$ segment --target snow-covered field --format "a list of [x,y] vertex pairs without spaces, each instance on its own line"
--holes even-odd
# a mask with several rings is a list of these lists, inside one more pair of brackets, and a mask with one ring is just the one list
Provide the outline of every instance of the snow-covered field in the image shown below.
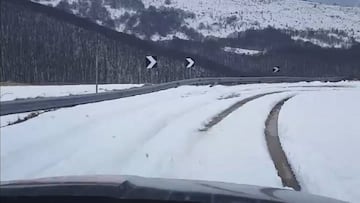
[[[18,86],[1,86],[0,97],[0,101],[7,101],[17,99],[21,99],[42,97],[65,96],[83,94],[95,93],[96,89],[95,90],[95,85],[65,85],[61,86],[57,85],[49,86],[45,85],[41,86],[22,86],[16,85]],[[140,84],[107,84],[105,85],[99,85],[99,92],[103,92],[124,89],[143,86]]]
[[[268,153],[264,133],[265,121],[273,106],[282,99],[290,95],[297,95],[286,103],[281,111],[279,124],[281,141],[302,187],[308,192],[356,202],[360,199],[360,194],[355,192],[360,183],[359,164],[352,156],[360,153],[360,148],[356,147],[360,140],[356,133],[360,131],[360,126],[355,123],[360,120],[359,105],[360,101],[360,82],[322,83],[318,82],[306,83],[286,84],[261,84],[230,86],[185,86],[149,94],[62,109],[42,114],[25,122],[10,126],[0,128],[1,136],[1,180],[22,179],[68,175],[121,174],[157,177],[211,180],[277,187],[282,187],[281,181]],[[225,109],[242,99],[262,93],[276,91],[283,91],[267,95],[251,101],[232,113],[208,131],[199,131],[209,120]]]

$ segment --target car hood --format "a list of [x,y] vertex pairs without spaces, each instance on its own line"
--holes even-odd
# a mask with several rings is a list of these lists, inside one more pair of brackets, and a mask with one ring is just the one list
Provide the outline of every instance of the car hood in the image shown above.
[[260,200],[278,202],[301,203],[305,202],[328,203],[338,203],[342,201],[301,192],[294,191],[290,189],[282,189],[249,185],[195,180],[170,179],[156,178],[146,178],[135,176],[98,176],[74,176],[46,178],[29,180],[3,181],[0,184],[0,192],[1,196],[21,196],[62,195],[85,196],[102,196],[125,199],[171,200],[209,202],[229,202],[245,200]]

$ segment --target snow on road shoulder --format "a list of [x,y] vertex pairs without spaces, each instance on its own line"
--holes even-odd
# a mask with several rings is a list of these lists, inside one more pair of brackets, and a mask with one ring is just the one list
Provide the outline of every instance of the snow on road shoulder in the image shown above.
[[[30,86],[0,86],[1,90],[0,101],[7,101],[17,99],[33,98],[40,97],[65,96],[80,94],[84,94],[95,93],[95,85],[44,85],[34,86],[28,85]],[[142,86],[142,84],[108,84],[104,85],[99,85],[99,92],[103,92],[115,90],[125,89]]]
[[[20,99],[42,97],[61,96],[65,96],[77,94],[82,94],[95,93],[95,85],[58,85],[56,86],[0,86],[0,101],[7,101],[16,99]],[[252,84],[235,86],[226,88],[223,86],[216,86],[229,91],[233,90],[250,90],[276,88],[292,88],[295,86],[302,88],[308,86],[335,86],[333,85],[349,87],[356,86],[360,86],[360,82],[341,81],[341,82],[332,83],[330,82],[310,82],[288,83],[266,84]],[[141,87],[143,84],[107,84],[105,85],[99,85],[99,92],[103,92],[115,90],[125,89],[137,87]]]
[[356,156],[360,154],[360,150],[359,146],[360,140],[360,89],[346,90],[314,92],[303,93],[286,102],[280,113],[279,120],[279,132],[282,145],[294,170],[300,183],[304,189],[312,193],[322,195],[353,202],[358,202],[360,198],[359,187],[360,189],[360,161]]

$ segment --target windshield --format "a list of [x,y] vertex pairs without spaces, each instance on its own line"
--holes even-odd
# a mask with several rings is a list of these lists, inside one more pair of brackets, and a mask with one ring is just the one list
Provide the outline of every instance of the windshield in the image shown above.
[[225,182],[295,190],[352,202],[360,202],[360,162],[355,156],[360,153],[360,104],[360,0],[92,0],[2,0],[1,5],[1,66],[0,71],[1,103],[1,136],[1,182],[61,176],[118,175]]

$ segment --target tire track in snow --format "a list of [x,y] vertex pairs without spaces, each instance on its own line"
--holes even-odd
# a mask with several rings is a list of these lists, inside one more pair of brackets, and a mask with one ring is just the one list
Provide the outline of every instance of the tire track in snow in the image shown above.
[[[214,97],[215,101],[208,101],[205,103],[196,106],[193,110],[186,112],[170,121],[162,128],[158,130],[154,136],[145,143],[144,142],[143,147],[139,147],[134,154],[130,155],[128,162],[123,164],[122,174],[140,175],[161,177],[163,176],[168,177],[172,177],[172,170],[176,162],[184,162],[183,157],[186,157],[192,150],[202,137],[202,133],[197,132],[198,130],[198,126],[204,121],[204,117],[208,118],[220,111],[212,110],[209,113],[210,106],[214,105],[214,107],[221,103],[228,104],[223,106],[222,109],[228,108],[234,102],[225,102]],[[141,166],[146,163],[148,169],[147,169],[145,173]],[[180,128],[174,132],[170,129],[175,129]],[[189,124],[189,120],[192,120],[192,124]],[[183,129],[189,129],[187,131]],[[270,92],[266,94],[273,93]]]
[[[146,144],[157,136],[159,132],[160,132],[165,128],[171,124],[172,120],[175,120],[182,115],[189,111],[197,109],[200,105],[198,106],[193,106],[173,114],[169,115],[166,117],[160,119],[155,123],[153,128],[149,129],[148,134],[145,135],[138,138],[137,137],[136,146],[130,143],[136,143],[134,142],[127,143],[128,146],[118,146],[123,148],[120,150],[111,157],[106,155],[102,163],[108,163],[111,161],[108,161],[109,158],[125,165],[131,157],[135,154],[138,149],[142,149]],[[61,160],[54,164],[50,164],[44,167],[40,170],[35,172],[34,174],[40,174],[38,173],[47,174],[52,174],[52,170],[57,170],[58,167],[62,165],[69,165],[69,160],[77,160],[72,157],[80,157],[77,153],[84,154],[82,150],[79,149],[71,154],[66,158],[61,159]],[[108,150],[115,150],[110,145]],[[96,164],[102,165],[100,161]],[[86,166],[91,169],[92,169],[92,166]],[[93,145],[93,142],[89,143]],[[148,153],[145,153],[146,154],[148,157]]]
[[270,113],[266,121],[265,126],[265,136],[267,147],[276,169],[278,171],[278,175],[281,179],[284,186],[290,187],[297,191],[301,191],[301,186],[297,180],[295,175],[287,158],[285,153],[282,148],[280,140],[278,134],[278,119],[281,108],[285,102],[295,96],[287,97],[278,102],[273,108]]
[[[162,106],[170,105],[184,99],[180,97],[183,93],[180,92],[178,97],[168,93],[167,94],[161,93],[161,98],[158,93],[157,96],[141,95],[137,98],[133,97],[127,99],[129,102],[120,102],[125,100],[117,100],[100,103],[79,106],[72,108],[60,110],[58,113],[63,113],[65,117],[69,116],[73,114],[72,110],[80,110],[80,112],[75,114],[79,115],[82,114],[81,108],[92,109],[96,106],[100,109],[102,105],[124,106],[120,109],[111,111],[97,111],[96,114],[90,116],[90,118],[82,119],[82,121],[59,131],[53,128],[56,132],[49,137],[44,137],[28,144],[25,148],[14,150],[6,154],[6,160],[2,158],[2,166],[6,166],[6,171],[11,171],[15,168],[19,168],[19,163],[11,164],[9,163],[11,159],[18,159],[21,157],[30,156],[28,151],[33,151],[32,157],[37,157],[38,159],[47,154],[53,154],[56,159],[44,161],[39,165],[33,164],[33,170],[28,168],[25,170],[28,172],[20,172],[23,174],[23,178],[34,177],[47,171],[47,170],[63,164],[63,161],[70,159],[74,155],[81,152],[83,148],[78,146],[79,140],[84,140],[81,145],[93,145],[94,134],[89,137],[90,134],[85,136],[74,132],[88,125],[89,125],[89,131],[93,131],[95,127],[99,125],[101,126],[116,125],[116,117],[119,113],[123,116],[137,112],[143,112],[147,109],[150,112],[154,112],[155,104]],[[193,110],[189,106],[184,112]],[[157,132],[157,128],[162,128],[162,124],[154,128]],[[67,150],[64,151],[60,150],[66,146]],[[23,158],[24,161],[31,159],[29,158]],[[90,123],[97,123],[97,125],[90,125]],[[141,137],[133,139],[146,139]],[[106,117],[109,119],[100,119]],[[139,100],[141,102],[134,102]],[[19,125],[20,128],[24,126]],[[74,141],[75,138],[78,141]]]
[[207,131],[219,123],[230,114],[247,103],[254,100],[264,96],[272,94],[284,92],[282,91],[277,91],[273,92],[270,92],[259,94],[252,96],[248,97],[237,102],[215,116],[198,131],[202,131],[201,132]]
[[[170,135],[174,136],[174,131],[172,134],[171,129],[176,129],[176,125],[179,128],[184,121],[189,120],[196,111],[213,103],[213,101],[206,101],[193,106],[171,117],[167,118],[168,122],[163,122],[161,126],[159,126],[151,132],[150,131],[149,136],[140,143],[139,143],[138,147],[128,154],[128,159],[123,162],[122,174],[127,174],[129,173],[139,175],[138,172],[139,167],[134,167],[134,164],[137,164],[138,160],[142,160],[144,164],[146,161],[150,161],[151,164],[159,166],[157,167],[152,167],[148,165],[146,176],[153,176],[156,170],[155,174],[158,174],[164,172],[164,165],[169,164],[167,158],[171,157],[170,162],[173,163],[179,156],[178,152],[173,151],[176,147],[183,149],[182,151],[187,151],[186,149],[196,141],[196,137],[188,136],[191,134],[192,130],[184,133],[181,140],[177,140],[176,146],[170,147],[172,138],[168,140],[170,142],[162,146],[160,140],[166,140]],[[196,133],[197,125],[192,128]],[[168,170],[170,166],[166,166],[166,170]],[[184,131],[180,130],[176,132],[182,132]],[[185,127],[186,130],[189,127]],[[163,150],[166,148],[167,150]]]
[[[184,108],[175,108],[178,110],[167,112],[162,116],[156,119],[152,126],[148,130],[146,134],[142,135],[136,139],[136,146],[131,144],[132,142],[128,143],[126,147],[122,145],[122,150],[116,151],[112,146],[108,146],[109,148],[107,150],[113,151],[114,157],[107,156],[98,164],[103,165],[100,163],[110,163],[109,159],[116,160],[124,165],[127,161],[138,149],[142,149],[144,145],[158,135],[162,130],[166,128],[170,125],[180,117],[188,112],[191,112],[201,107],[212,102],[203,98],[208,96],[205,93],[200,95],[193,95],[190,101],[188,98],[183,98],[182,96],[174,98],[173,96],[156,105],[145,105],[144,108],[137,109],[136,111],[141,112],[148,111],[149,114],[155,113],[155,109],[159,109],[160,108],[155,106],[165,106],[174,104],[174,102],[179,104]],[[75,162],[77,158],[81,155],[85,154],[83,150],[78,149],[68,156],[59,160],[54,164],[48,164],[33,173],[27,176],[34,176],[37,174],[46,174],[48,177],[54,174],[57,175],[54,171],[57,171],[59,167],[66,165],[70,165],[68,160]],[[90,170],[94,166],[90,165],[86,165],[86,168]],[[92,142],[87,144],[90,145],[94,143]],[[130,114],[135,112],[131,111]],[[121,167],[117,168],[121,170]]]

